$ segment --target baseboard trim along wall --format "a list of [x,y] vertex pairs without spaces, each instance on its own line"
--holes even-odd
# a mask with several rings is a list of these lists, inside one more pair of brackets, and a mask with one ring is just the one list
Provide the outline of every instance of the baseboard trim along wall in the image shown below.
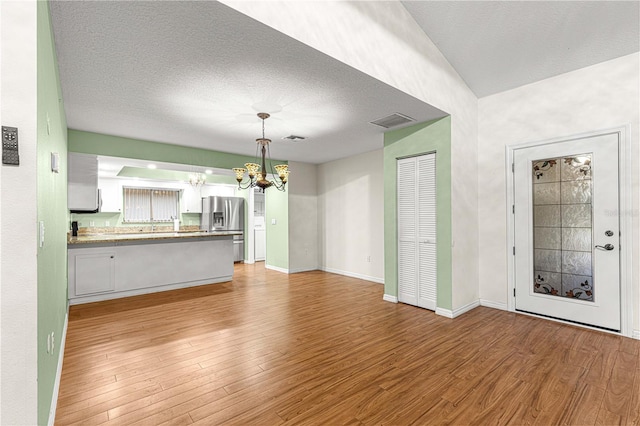
[[305,268],[293,269],[289,269],[289,274],[293,274],[297,273],[313,271],[318,270],[317,266],[312,268]]
[[268,269],[283,273],[287,274],[291,273],[289,271],[289,269],[282,268],[270,265],[269,265],[265,263],[265,268]]
[[452,319],[457,317],[481,305],[478,299],[474,301],[454,310],[450,310],[437,307],[435,313],[438,315],[446,317]]
[[487,307],[495,309],[503,310],[507,311],[509,306],[505,303],[500,302],[496,302],[484,299],[480,299],[479,302],[480,302],[480,306]]
[[63,328],[63,330],[60,342],[60,346],[58,352],[58,361],[51,403],[50,408],[48,423],[49,426],[53,426],[54,424],[60,385],[63,364],[66,339],[68,326],[68,320],[69,306],[67,303],[67,306]]
[[385,279],[366,275],[330,268],[325,267],[321,267],[320,270],[327,272],[355,278],[373,282],[381,284],[384,284],[384,280]]
[[398,303],[398,298],[395,296],[390,295],[388,294],[384,294],[383,296],[383,300],[389,302],[394,303]]
[[633,333],[633,338],[639,340],[640,340],[640,330],[634,330]]

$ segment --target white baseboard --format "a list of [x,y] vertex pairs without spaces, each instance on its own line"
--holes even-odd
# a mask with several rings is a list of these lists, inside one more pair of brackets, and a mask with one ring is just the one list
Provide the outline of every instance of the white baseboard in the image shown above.
[[60,385],[64,356],[64,352],[66,340],[68,325],[68,319],[69,305],[67,305],[64,324],[58,352],[58,360],[56,373],[53,390],[52,398],[50,408],[48,423],[49,426],[53,426],[54,424]]
[[394,303],[398,303],[398,298],[395,296],[390,295],[388,294],[384,294],[383,296],[383,300],[389,302]]
[[320,267],[319,269],[326,272],[342,275],[355,278],[373,282],[381,284],[384,284],[384,279],[382,278],[375,277],[357,273],[330,268],[324,267]]
[[481,305],[478,299],[474,301],[454,310],[450,310],[442,308],[436,307],[435,313],[438,315],[453,319]]
[[435,311],[436,315],[444,316],[444,317],[452,319],[453,317],[453,311],[450,310],[437,307]]
[[265,263],[265,268],[268,269],[283,273],[288,274],[289,274],[289,269],[282,268],[270,265]]
[[480,306],[487,307],[495,309],[503,310],[507,311],[509,306],[505,303],[492,301],[484,299],[479,299]]
[[640,340],[640,330],[634,330],[633,332],[633,336],[631,336],[635,339]]
[[453,310],[453,318],[455,318],[481,305],[479,300],[476,300],[463,306]]
[[312,268],[305,268],[289,269],[289,274],[293,274],[297,273],[313,271],[318,270],[317,266]]

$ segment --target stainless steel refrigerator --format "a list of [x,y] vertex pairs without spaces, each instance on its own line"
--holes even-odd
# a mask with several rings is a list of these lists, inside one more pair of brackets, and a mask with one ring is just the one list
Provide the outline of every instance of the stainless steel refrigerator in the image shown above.
[[222,231],[236,231],[243,233],[240,235],[234,235],[233,239],[234,255],[234,262],[244,261],[244,199],[239,197],[210,196],[202,198],[202,212],[200,229],[211,232]]

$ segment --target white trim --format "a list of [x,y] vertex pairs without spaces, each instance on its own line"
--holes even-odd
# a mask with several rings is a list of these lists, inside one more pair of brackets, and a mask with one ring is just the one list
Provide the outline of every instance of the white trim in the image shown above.
[[254,261],[253,261],[246,259],[242,261],[244,262],[242,263],[247,264],[253,264],[256,262]]
[[69,306],[67,303],[67,306],[61,339],[60,342],[60,347],[58,353],[58,361],[51,402],[48,423],[49,426],[53,426],[54,424],[58,398],[63,364],[65,347],[68,325],[68,318]]
[[453,312],[450,310],[437,307],[435,311],[435,314],[438,315],[448,318],[453,319]]
[[508,304],[503,302],[497,302],[484,299],[480,299],[480,306],[487,307],[494,309],[502,310],[507,311],[509,310]]
[[384,294],[383,296],[383,300],[389,302],[394,303],[398,303],[398,298],[395,296],[390,295],[388,294]]
[[640,340],[640,330],[635,330],[634,329],[632,338],[639,340]]
[[289,269],[289,274],[292,274],[304,272],[315,271],[319,269],[315,267],[311,268],[305,268]]
[[[515,198],[512,166],[514,155],[514,150],[555,143],[615,133],[619,133],[619,186],[620,196],[619,200],[620,208],[620,262],[621,332],[615,334],[631,337],[633,332],[633,318],[634,308],[632,295],[633,291],[633,285],[631,277],[632,258],[632,222],[631,167],[631,160],[630,125],[621,126],[543,140],[509,145],[505,146],[506,172],[506,188],[507,242],[506,240],[508,275],[508,311],[515,312],[515,278],[514,257],[512,253],[512,248],[515,244],[514,218],[512,212],[512,207]],[[576,325],[576,324],[559,320],[553,321]]]
[[74,298],[69,300],[69,304],[73,305],[108,300],[153,293],[165,291],[218,283],[224,282],[228,282],[232,280],[232,275],[213,279],[160,286],[109,293],[104,293],[100,294]]
[[330,268],[325,267],[321,267],[320,270],[327,272],[346,276],[356,278],[381,284],[384,284],[384,279],[382,278],[375,277],[362,274],[356,273]]
[[265,263],[265,268],[268,269],[283,273],[288,274],[289,274],[289,269],[282,268],[266,264],[266,261]]
[[455,318],[475,308],[480,306],[480,300],[476,300],[463,306],[453,310],[453,318]]
[[438,315],[453,319],[481,305],[479,300],[474,301],[456,309],[452,310],[445,309],[443,308],[437,307],[435,311],[436,315]]

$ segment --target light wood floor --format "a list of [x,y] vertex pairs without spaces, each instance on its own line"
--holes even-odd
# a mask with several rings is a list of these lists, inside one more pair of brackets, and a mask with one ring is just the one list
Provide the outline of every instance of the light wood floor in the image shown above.
[[384,302],[382,285],[322,272],[287,275],[264,269],[263,265],[237,265],[233,282],[71,307],[56,420],[56,424],[219,424],[256,425],[299,424],[328,425],[351,424],[544,424],[640,424],[640,341],[482,307],[451,320],[419,308]]

